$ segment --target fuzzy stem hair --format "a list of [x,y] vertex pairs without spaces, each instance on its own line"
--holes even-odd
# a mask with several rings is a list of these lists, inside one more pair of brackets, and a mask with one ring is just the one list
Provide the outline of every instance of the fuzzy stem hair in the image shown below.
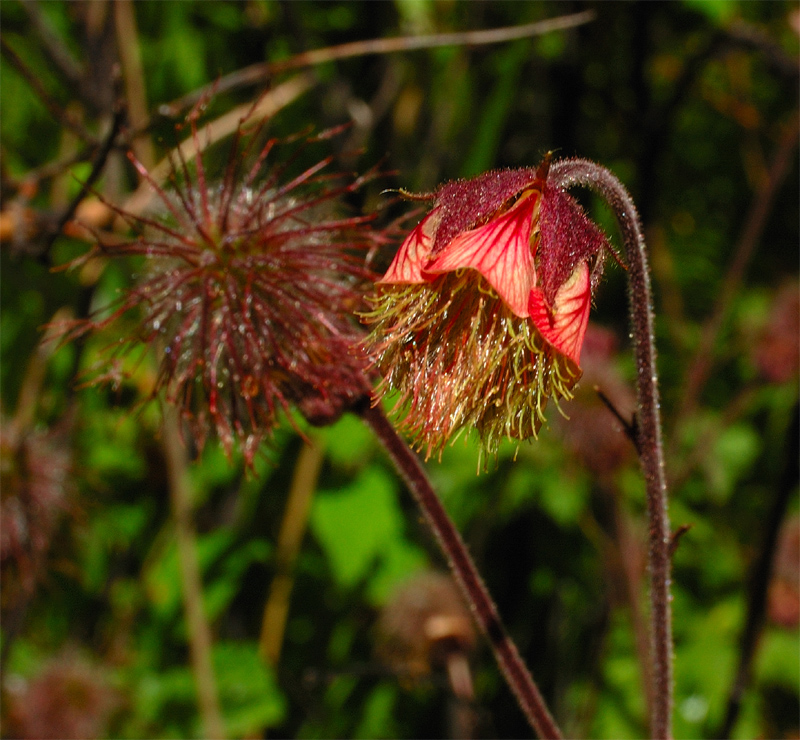
[[673,652],[670,589],[670,528],[667,509],[667,494],[660,413],[650,278],[644,236],[638,213],[631,197],[619,180],[606,168],[584,159],[569,159],[553,163],[549,172],[548,183],[561,188],[584,186],[598,192],[607,202],[616,216],[621,232],[625,252],[629,289],[629,306],[637,372],[638,407],[636,433],[640,462],[646,482],[647,508],[649,523],[649,563],[652,630],[652,696],[651,737],[663,740],[672,737],[671,717],[673,705]]

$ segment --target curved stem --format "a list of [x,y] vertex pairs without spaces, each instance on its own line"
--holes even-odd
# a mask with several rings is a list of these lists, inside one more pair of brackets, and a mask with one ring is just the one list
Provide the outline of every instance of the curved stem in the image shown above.
[[607,169],[587,160],[573,159],[554,163],[549,170],[548,183],[561,188],[583,186],[591,188],[604,197],[614,212],[619,224],[627,260],[629,285],[629,303],[637,372],[638,405],[637,434],[640,463],[645,477],[649,526],[649,558],[653,664],[651,675],[653,703],[651,722],[652,738],[671,738],[671,720],[673,685],[672,668],[672,638],[670,592],[670,533],[656,368],[650,281],[644,236],[636,208],[629,194],[617,178]]
[[373,431],[381,442],[409,488],[447,559],[454,576],[471,608],[477,623],[488,639],[499,665],[529,722],[540,738],[558,739],[562,737],[533,679],[501,621],[496,607],[459,533],[432,487],[419,460],[399,435],[379,407],[373,407],[365,400],[363,407],[354,410]]

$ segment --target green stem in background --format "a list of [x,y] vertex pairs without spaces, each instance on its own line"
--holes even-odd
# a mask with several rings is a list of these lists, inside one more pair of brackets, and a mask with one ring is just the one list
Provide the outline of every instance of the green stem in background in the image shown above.
[[497,661],[524,714],[540,738],[558,739],[562,737],[529,671],[502,623],[496,607],[459,533],[432,487],[418,458],[398,434],[380,407],[372,407],[366,399],[362,407],[354,410],[374,432],[403,478],[435,536],[463,593],[477,623],[488,639]]
[[264,661],[276,668],[279,662],[294,581],[294,568],[307,526],[310,509],[324,457],[324,446],[318,438],[311,443],[304,443],[296,461],[293,477],[277,542],[275,561],[276,571],[264,610],[259,643],[259,654]]
[[636,208],[626,189],[610,171],[588,160],[574,159],[555,162],[550,169],[547,183],[560,188],[583,186],[597,191],[608,203],[618,220],[624,247],[628,272],[630,314],[637,374],[638,407],[636,432],[640,462],[646,482],[649,541],[648,549],[652,630],[652,654],[651,689],[652,695],[651,736],[660,740],[672,737],[671,717],[673,702],[673,653],[670,585],[670,547],[671,535],[667,510],[667,498],[657,373],[650,280],[644,236]]
[[171,507],[175,525],[183,601],[189,636],[191,660],[198,694],[198,701],[203,723],[203,737],[216,739],[225,737],[225,730],[220,708],[212,658],[212,640],[211,631],[204,609],[201,573],[197,555],[197,543],[192,516],[192,490],[188,475],[188,460],[181,436],[178,412],[172,405],[165,403],[163,407],[163,422],[162,443],[168,474]]
[[800,444],[800,406],[795,403],[789,427],[785,434],[785,461],[783,470],[775,488],[774,499],[766,519],[762,547],[753,565],[747,602],[747,614],[740,642],[739,664],[730,690],[725,717],[721,728],[715,736],[722,739],[731,737],[740,713],[743,698],[752,676],[753,663],[758,649],[759,639],[766,620],[770,582],[779,542],[781,529],[800,475],[797,451]]

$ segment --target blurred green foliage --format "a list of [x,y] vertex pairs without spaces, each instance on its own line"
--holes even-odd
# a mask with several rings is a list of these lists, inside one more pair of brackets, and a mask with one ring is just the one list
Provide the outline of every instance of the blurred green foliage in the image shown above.
[[[756,570],[776,510],[789,538],[797,535],[797,382],[798,174],[796,147],[784,143],[797,120],[798,9],[793,2],[570,3],[396,0],[392,2],[135,2],[135,33],[115,31],[115,3],[48,2],[27,7],[9,0],[0,4],[3,39],[46,92],[46,102],[4,47],[0,70],[3,216],[28,208],[45,215],[59,213],[89,174],[93,145],[107,130],[115,93],[126,94],[130,70],[112,82],[119,47],[129,47],[140,54],[152,143],[160,160],[176,141],[175,119],[158,115],[159,107],[246,66],[360,39],[483,29],[525,23],[591,7],[596,20],[577,29],[491,46],[458,46],[345,59],[313,67],[314,86],[271,123],[281,134],[354,122],[332,145],[345,155],[362,148],[361,171],[378,162],[393,174],[366,195],[375,204],[386,186],[428,192],[441,181],[497,167],[536,165],[545,152],[591,158],[612,169],[630,188],[647,228],[654,281],[673,526],[691,525],[675,552],[676,737],[701,738],[720,732],[737,670]],[[0,321],[4,485],[19,472],[9,430],[30,411],[21,437],[40,434],[72,458],[32,591],[15,588],[15,562],[3,561],[3,737],[28,736],[21,705],[50,701],[68,717],[73,708],[40,676],[60,670],[58,658],[75,650],[88,665],[84,714],[96,713],[96,737],[201,737],[158,408],[140,403],[154,370],[148,357],[129,360],[134,375],[114,388],[82,388],[80,373],[104,359],[107,337],[37,353],[44,327],[61,309],[79,317],[108,304],[135,276],[137,265],[109,264],[94,278],[83,271],[52,271],[86,249],[86,244],[62,235],[48,252],[30,249],[20,222],[2,241]],[[281,662],[273,668],[258,657],[263,607],[277,571],[276,545],[301,440],[289,419],[248,474],[211,442],[190,468],[204,604],[213,632],[213,665],[226,732],[232,737],[428,737],[448,735],[448,691],[440,674],[415,683],[387,673],[374,654],[376,615],[396,585],[443,562],[402,484],[366,428],[349,415],[317,434],[325,456],[294,578]],[[461,439],[426,467],[477,561],[514,636],[567,736],[643,737],[648,729],[635,629],[644,607],[644,506],[642,481],[630,449],[606,470],[592,462],[610,439],[627,445],[619,425],[595,398],[587,377],[582,397],[551,415],[537,442],[506,448],[481,476],[476,445]],[[779,547],[763,624],[733,737],[797,737],[800,681],[796,572]],[[530,733],[484,645],[473,655],[479,735],[518,738]],[[609,264],[594,318],[617,339],[603,366],[630,386],[623,270]],[[124,157],[115,151],[94,189],[119,204],[138,184]],[[761,197],[766,213],[739,273],[730,278],[751,212]],[[216,95],[207,112],[212,117],[253,98],[261,88],[243,85]],[[59,71],[37,18],[74,59],[81,84]],[[763,192],[781,150],[790,162],[770,197]],[[693,389],[697,353],[710,359],[709,377]],[[702,328],[722,305],[721,321],[709,347]],[[63,109],[87,134],[83,142],[52,109]],[[33,403],[20,395],[26,381],[42,371]],[[614,238],[609,214],[596,212]]]

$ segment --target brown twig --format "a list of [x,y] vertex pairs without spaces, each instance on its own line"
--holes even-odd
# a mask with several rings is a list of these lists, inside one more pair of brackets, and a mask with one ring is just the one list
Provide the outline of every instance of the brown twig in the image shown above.
[[375,54],[385,54],[460,45],[473,46],[501,43],[545,34],[553,31],[570,29],[591,22],[596,16],[595,11],[591,10],[528,24],[478,31],[364,40],[302,53],[283,61],[262,63],[249,66],[221,78],[212,85],[205,86],[171,103],[159,107],[159,114],[172,117],[191,106],[214,90],[222,92],[248,85],[262,84],[275,75],[287,71],[316,65],[332,61]]
[[[697,351],[689,366],[686,377],[686,385],[680,396],[682,403],[676,416],[675,429],[679,430],[684,421],[693,414],[697,406],[700,394],[710,375],[715,357],[715,351],[721,330],[760,238],[780,187],[793,161],[793,154],[798,144],[798,117],[795,115],[790,125],[786,126],[773,159],[766,182],[756,195],[745,219],[744,226],[725,277],[713,312],[703,327]],[[676,444],[680,434],[674,434],[672,448]]]
[[27,65],[11,46],[7,42],[4,37],[0,35],[0,50],[17,71],[26,81],[55,119],[78,136],[83,141],[92,145],[97,145],[97,138],[92,134],[54,99],[42,84],[40,79]]
[[277,543],[275,555],[275,574],[264,610],[259,645],[259,655],[274,668],[279,664],[294,577],[294,568],[306,529],[310,510],[324,456],[324,446],[316,438],[313,443],[304,443],[297,460]]
[[[138,30],[132,0],[118,0],[113,5],[117,44],[125,87],[130,127],[136,129],[146,126],[149,119],[145,84]],[[149,169],[155,164],[155,155],[150,137],[138,137],[131,140],[131,146],[138,159]]]
[[[149,172],[151,180],[158,183],[163,182],[172,170],[174,162],[181,159],[188,162],[208,146],[234,133],[246,117],[251,124],[271,116],[310,89],[313,81],[308,75],[300,74],[263,94],[256,102],[243,104],[205,125],[197,136],[190,135],[154,167]],[[144,181],[139,187],[127,200],[122,210],[132,214],[141,213],[147,206],[154,194],[150,182]]]
[[163,404],[163,421],[162,444],[168,473],[170,500],[175,525],[183,601],[189,636],[191,658],[204,730],[203,736],[209,738],[225,738],[224,725],[220,709],[212,657],[212,640],[211,631],[204,609],[201,572],[198,560],[196,535],[192,515],[192,492],[188,474],[188,460],[181,436],[178,411],[169,404]]
[[673,533],[670,540],[669,550],[670,558],[672,558],[677,550],[683,536],[691,530],[693,525],[685,523],[679,526]]
[[75,60],[70,51],[50,25],[40,10],[37,2],[30,0],[22,0],[22,6],[25,11],[32,26],[41,41],[41,48],[50,60],[54,68],[64,79],[68,84],[77,89],[82,89],[84,72],[79,62]]
[[601,401],[615,417],[622,426],[625,434],[633,444],[639,454],[638,424],[635,413],[630,420],[625,418],[622,414],[616,407],[608,396],[596,385],[594,389]]
[[58,219],[50,235],[45,241],[43,253],[47,254],[54,241],[66,225],[72,218],[81,203],[91,190],[94,184],[100,176],[108,158],[115,145],[116,138],[125,116],[125,108],[121,100],[115,108],[109,132],[94,158],[90,174],[82,184],[79,191]]

